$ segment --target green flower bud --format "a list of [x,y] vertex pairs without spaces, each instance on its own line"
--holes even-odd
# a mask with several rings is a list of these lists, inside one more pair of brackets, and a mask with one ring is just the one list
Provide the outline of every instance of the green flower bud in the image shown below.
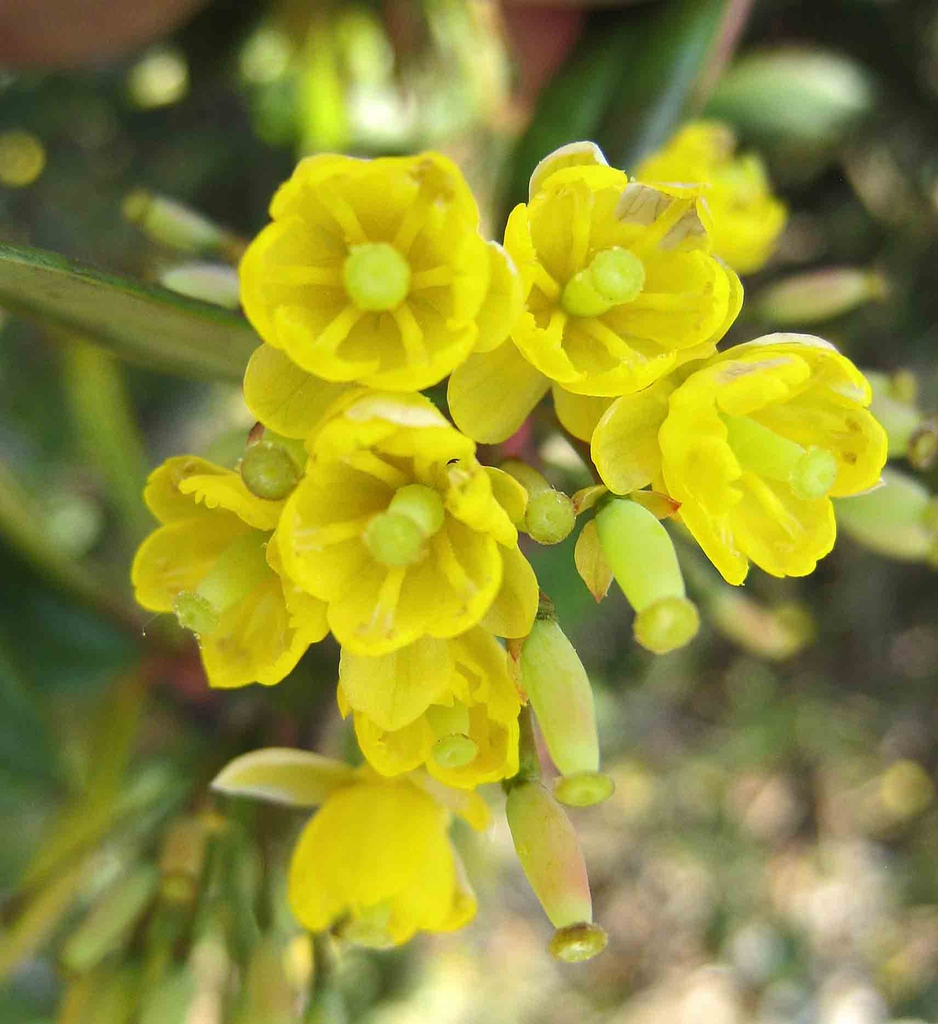
[[553,488],[542,474],[520,460],[508,460],[499,467],[516,479],[529,494],[522,528],[534,540],[540,544],[549,545],[559,543],[569,536],[575,526],[576,514],[574,503],[566,494]]
[[244,249],[244,243],[232,233],[216,224],[200,213],[168,198],[139,189],[127,196],[122,207],[125,218],[138,227],[151,239],[174,249],[205,255],[218,255],[231,261],[238,260]]
[[302,467],[298,466],[285,448],[274,441],[264,439],[248,447],[238,469],[243,481],[248,490],[258,497],[269,500],[283,500],[294,490],[302,475]]
[[763,320],[782,328],[822,322],[847,313],[870,301],[883,301],[888,297],[889,289],[886,281],[880,273],[860,268],[837,267],[795,275],[769,286],[758,294],[755,301],[756,312]]
[[549,601],[542,599],[541,609],[521,649],[520,665],[522,686],[538,719],[549,753],[564,779],[559,780],[555,795],[560,800],[581,806],[601,801],[612,793],[612,781],[599,772],[600,757],[593,696],[587,673],[574,648],[560,627]]
[[689,643],[697,631],[700,621],[695,606],[686,597],[684,581],[673,544],[665,528],[653,514],[641,505],[627,499],[613,498],[607,500],[596,515],[597,529],[601,546],[617,582],[636,613],[634,628],[636,639],[654,653],[663,654]]
[[848,534],[864,546],[882,555],[904,561],[919,561],[928,559],[938,542],[938,525],[934,520],[935,501],[928,489],[917,480],[888,466],[882,473],[883,485],[863,494],[834,500],[838,525]]
[[583,962],[592,958],[604,950],[608,942],[608,935],[602,927],[596,924],[584,922],[556,930],[548,946],[548,950],[555,959],[569,963]]
[[240,292],[237,271],[229,265],[206,262],[188,262],[168,269],[160,275],[160,282],[167,288],[179,294],[194,298],[230,309],[237,309],[240,303]]
[[[909,456],[913,462],[911,450],[916,444],[924,445],[917,455],[928,457],[929,435],[934,438],[934,427],[926,421],[916,402],[917,384],[914,377],[907,371],[901,371],[891,376],[873,371],[864,371],[871,385],[873,393],[870,411],[885,429],[888,437],[888,454],[890,458]],[[921,434],[924,442],[917,440]]]
[[515,785],[509,791],[506,804],[506,815],[518,857],[527,878],[551,923],[558,929],[592,921],[592,905],[585,862],[573,827],[562,808],[541,783],[536,781],[526,781]]

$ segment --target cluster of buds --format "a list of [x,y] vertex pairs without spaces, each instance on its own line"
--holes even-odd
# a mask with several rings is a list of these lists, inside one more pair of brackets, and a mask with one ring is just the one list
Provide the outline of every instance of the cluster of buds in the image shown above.
[[[140,546],[132,572],[138,600],[146,609],[171,613],[197,637],[208,681],[215,687],[278,683],[328,633],[340,644],[337,706],[352,722],[366,765],[353,769],[302,751],[262,750],[235,761],[216,779],[217,790],[319,808],[294,849],[289,903],[304,926],[377,947],[400,944],[419,931],[450,931],[472,918],[476,902],[446,831],[453,814],[482,829],[489,815],[476,787],[500,781],[507,792],[507,816],[521,864],[556,931],[550,949],[561,960],[586,959],[606,944],[594,922],[584,860],[562,805],[593,806],[612,794],[612,781],[602,772],[590,680],[519,544],[519,531],[540,544],[559,544],[581,523],[574,563],[598,601],[615,579],[634,611],[634,637],[646,650],[663,655],[688,643],[699,629],[666,519],[682,525],[729,584],[742,584],[752,562],[775,576],[806,575],[835,543],[834,505],[877,484],[886,455],[886,434],[867,408],[872,396],[865,377],[827,342],[805,335],[772,335],[720,352],[717,346],[741,309],[742,289],[731,263],[748,272],[766,260],[785,218],[757,160],[737,157],[725,128],[704,123],[683,134],[634,180],[609,165],[593,143],[571,144],[544,158],[532,175],[529,200],[511,212],[502,245],[482,238],[476,202],[456,166],[439,154],[365,160],[325,154],[304,160],[271,202],[272,221],[248,247],[240,265],[241,303],[263,341],[245,370],[244,397],[257,422],[238,468],[227,469],[191,455],[171,459],[152,474],[144,498],[162,525]],[[518,431],[549,391],[558,422],[589,457],[598,483],[569,497],[518,457],[483,465],[477,444],[499,445]],[[448,416],[421,392],[447,379]]]

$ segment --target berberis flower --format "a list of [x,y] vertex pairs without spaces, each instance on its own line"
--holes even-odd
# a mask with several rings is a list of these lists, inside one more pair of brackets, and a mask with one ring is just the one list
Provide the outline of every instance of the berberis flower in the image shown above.
[[735,156],[736,138],[729,125],[712,121],[690,122],[674,135],[664,147],[644,161],[637,170],[637,178],[649,182],[702,182],[710,185],[704,197],[712,216],[713,252],[741,274],[754,273],[766,263],[787,220],[786,207],[773,195],[763,161],[754,153]]
[[144,492],[145,502],[162,525],[140,545],[133,563],[132,577],[137,603],[154,612],[175,612],[180,624],[196,633],[208,681],[215,687],[238,687],[255,681],[267,685],[276,684],[290,672],[309,645],[322,639],[328,631],[324,603],[301,591],[280,574],[275,551],[268,543],[284,503],[262,499],[249,492],[238,474],[194,456],[172,457],[152,473]]
[[884,430],[867,409],[872,390],[861,372],[829,343],[809,335],[774,334],[737,346],[710,359],[683,381],[662,381],[642,393],[617,399],[599,422],[592,439],[592,458],[607,487],[621,495],[654,482],[681,504],[679,516],[727,582],[741,584],[747,575],[750,560],[774,576],[806,576],[835,543],[836,525],[831,498],[855,494],[876,485],[886,459],[887,441]]
[[538,589],[533,570],[519,550],[512,517],[524,509],[524,490],[506,474],[477,463],[474,443],[454,428],[427,398],[419,395],[356,390],[339,399],[306,442],[311,458],[304,478],[287,501],[274,539],[287,573],[301,589],[328,603],[328,623],[339,642],[351,653],[374,657],[401,648],[424,636],[451,638],[482,622],[499,637],[525,636],[536,614]]
[[[414,156],[363,160],[341,155],[320,155],[305,159],[273,198],[270,209],[273,220],[251,243],[240,266],[242,302],[247,316],[267,344],[281,351],[307,373],[328,382],[357,382],[388,390],[416,391],[442,380],[474,349],[486,351],[503,341],[520,306],[520,280],[504,250],[480,237],[478,205],[456,165],[439,154],[425,153]],[[250,406],[255,386],[249,369],[245,388]]]
[[272,748],[249,753],[230,763],[212,783],[217,791],[303,807],[321,805],[303,831],[293,852],[288,885],[288,902],[299,921],[312,932],[337,927],[344,938],[357,944],[381,948],[403,944],[419,931],[440,932],[456,930],[474,918],[477,903],[447,833],[454,812],[460,815],[476,830],[488,825],[487,806],[476,793],[455,792],[419,774],[386,780],[366,766],[356,769],[309,752]]
[[505,246],[522,275],[525,308],[511,329],[511,340],[489,352],[476,351],[452,375],[447,396],[456,425],[476,440],[491,443],[502,441],[515,431],[552,384],[559,419],[576,436],[584,436],[583,419],[595,418],[596,396],[608,397],[637,392],[689,359],[709,356],[738,313],[743,295],[736,275],[710,254],[709,217],[701,200],[706,185],[646,185],[609,166],[593,143],[576,143],[559,150],[542,161],[532,176],[529,202],[515,207],[506,226]]
[[358,744],[369,763],[383,775],[394,776],[424,765],[431,776],[449,785],[465,789],[510,777],[518,771],[519,712],[520,704],[517,688],[509,672],[507,652],[487,630],[477,627],[461,636],[447,641],[426,637],[403,649],[374,659],[343,652],[339,672],[338,700],[344,715],[352,710]]

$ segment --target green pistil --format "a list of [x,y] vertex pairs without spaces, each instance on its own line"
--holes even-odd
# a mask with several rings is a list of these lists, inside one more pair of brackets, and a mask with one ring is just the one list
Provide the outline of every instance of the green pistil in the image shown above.
[[390,568],[406,567],[420,561],[426,553],[426,541],[442,527],[445,516],[442,500],[438,492],[421,484],[413,484],[400,488],[395,494],[386,511],[375,515],[364,530],[363,540],[371,553],[378,562]]
[[464,767],[474,761],[478,752],[478,745],[469,737],[462,734],[453,734],[440,738],[435,744],[432,751],[433,760],[441,767],[456,769]]
[[280,500],[288,496],[296,486],[302,474],[301,470],[284,448],[274,442],[263,440],[248,448],[239,467],[242,480],[250,492],[256,496],[268,500]]
[[834,486],[838,470],[837,458],[826,449],[815,446],[805,449],[800,445],[778,434],[749,417],[738,417],[725,415],[723,419],[728,431],[728,441],[742,469],[768,479],[789,484],[797,497],[807,500],[824,498]]
[[347,294],[357,308],[364,311],[384,311],[396,308],[406,297],[410,288],[411,271],[407,260],[390,244],[382,242],[371,242],[351,247],[343,268],[343,280]]
[[266,545],[269,535],[257,530],[249,529],[226,549],[194,591],[182,591],[175,597],[174,610],[181,625],[202,636],[211,634],[218,626],[221,616],[258,586],[271,571],[266,560]]
[[571,278],[564,287],[561,297],[561,306],[570,315],[581,317],[592,317],[601,315],[616,306],[633,301],[641,292],[645,282],[645,271],[641,260],[630,251],[619,247],[613,247],[596,253],[589,265]]
[[447,768],[461,768],[473,762],[478,753],[478,745],[469,737],[470,723],[468,708],[462,703],[457,701],[452,706],[432,705],[427,709],[426,718],[434,733],[438,738],[432,750],[432,756],[438,765]]

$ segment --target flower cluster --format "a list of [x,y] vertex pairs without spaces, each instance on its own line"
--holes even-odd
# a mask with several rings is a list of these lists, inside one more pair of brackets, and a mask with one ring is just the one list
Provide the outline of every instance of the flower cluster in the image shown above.
[[[567,961],[591,957],[606,941],[593,916],[583,858],[562,805],[595,805],[613,791],[601,768],[590,682],[519,544],[519,531],[542,543],[558,543],[592,512],[576,543],[576,567],[598,600],[615,577],[635,611],[635,638],[648,650],[663,654],[690,641],[699,623],[665,519],[681,523],[729,583],[742,583],[751,561],[773,575],[805,575],[832,547],[836,530],[832,501],[875,485],[886,456],[885,433],[867,409],[871,392],[862,374],[827,342],[801,335],[776,335],[717,351],[743,302],[737,273],[764,261],[785,218],[755,160],[733,161],[728,136],[712,125],[687,128],[632,181],[589,142],[569,145],[546,157],[532,175],[529,200],[511,212],[502,247],[480,235],[478,208],[457,167],[437,153],[367,161],[329,154],[306,159],[272,200],[270,223],[250,245],[241,264],[241,303],[262,340],[245,372],[244,399],[258,423],[235,470],[190,455],[171,459],[153,473],[144,498],[161,525],[140,547],[132,571],[139,603],[169,613],[196,635],[211,686],[274,685],[291,671],[308,646],[332,634],[340,647],[337,707],[351,722],[366,765],[356,770],[300,751],[266,750],[237,759],[216,779],[216,789],[320,808],[298,841],[290,875],[290,903],[302,924],[374,946],[399,944],[417,932],[453,930],[472,917],[476,904],[446,831],[454,812],[483,828],[488,814],[476,786],[503,781],[510,827],[523,868],[556,930],[550,950]],[[568,498],[523,459],[484,465],[476,444],[501,444],[517,431],[550,390],[558,422],[590,455],[599,483]],[[447,415],[421,391],[448,379]]]

